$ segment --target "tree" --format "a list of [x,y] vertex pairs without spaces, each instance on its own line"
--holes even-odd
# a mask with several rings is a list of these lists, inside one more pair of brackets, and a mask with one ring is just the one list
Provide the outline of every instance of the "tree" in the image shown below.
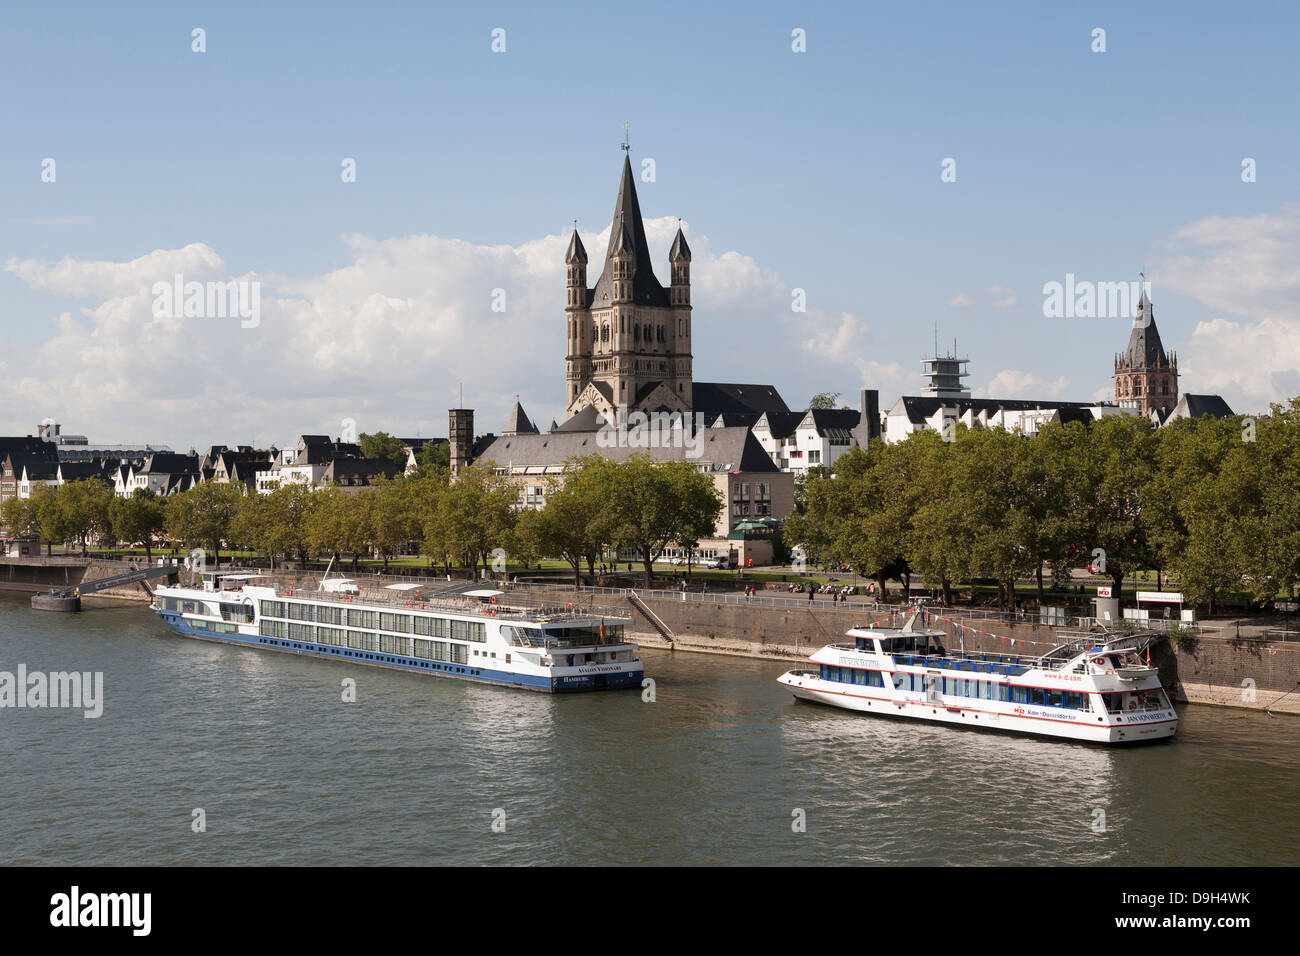
[[266,553],[273,569],[277,553],[287,557],[296,554],[301,562],[305,562],[309,551],[309,542],[318,493],[304,484],[294,482],[286,484],[265,495],[247,495],[240,501],[238,511],[228,530],[229,540]]
[[828,392],[822,392],[811,397],[808,404],[808,409],[833,409],[837,408],[837,403],[841,393],[837,392],[832,393]]
[[609,502],[611,541],[614,547],[635,550],[642,561],[646,586],[652,585],[652,563],[672,542],[693,543],[706,529],[713,530],[722,509],[722,497],[709,476],[699,471],[689,459],[658,463],[644,455],[633,455],[629,460],[612,465]]
[[531,553],[563,558],[573,569],[575,587],[581,584],[580,572],[583,562],[587,564],[589,574],[594,574],[594,566],[610,542],[611,531],[609,514],[605,506],[611,494],[614,465],[599,455],[569,460],[565,477],[550,479],[543,509],[525,509],[520,515],[516,533],[516,540]]
[[400,476],[395,480],[380,479],[360,493],[364,504],[368,540],[383,559],[385,569],[388,568],[390,557],[398,553],[410,542],[419,540],[422,533],[421,521],[412,498],[413,484]]
[[331,485],[315,492],[315,506],[308,517],[307,544],[312,551],[331,553],[336,560],[345,552],[353,555],[353,569],[357,567],[361,552],[366,548],[368,541],[366,502],[359,494],[344,492],[336,485]]
[[31,506],[40,530],[40,535],[47,548],[47,555],[52,554],[52,545],[55,541],[62,543],[74,536],[75,532],[70,521],[68,511],[64,508],[59,490],[47,485],[38,485],[31,490]]
[[219,561],[222,543],[230,536],[232,525],[239,512],[243,496],[243,485],[203,482],[184,492],[166,499],[166,531],[173,537],[184,542],[187,547],[203,546],[213,552],[215,561]]
[[449,472],[450,466],[450,444],[446,441],[430,441],[424,445],[416,456],[417,467],[414,476],[418,478],[429,477],[436,475],[441,472]]
[[110,504],[109,513],[114,536],[118,542],[131,546],[138,541],[145,545],[147,559],[152,560],[152,545],[156,536],[163,530],[165,523],[165,509],[152,490],[137,487],[130,498],[114,498]]
[[64,529],[66,534],[80,541],[83,555],[87,552],[88,539],[93,535],[109,533],[111,529],[110,508],[113,498],[112,491],[104,482],[94,479],[84,479],[67,482],[57,489],[57,499],[63,512]]
[[1067,493],[1071,512],[1077,519],[1077,540],[1089,555],[1097,555],[1103,563],[1104,573],[1111,577],[1114,597],[1121,598],[1124,573],[1152,566],[1153,561],[1141,508],[1142,490],[1150,481],[1154,472],[1154,433],[1150,421],[1135,416],[1118,415],[1096,421],[1086,428],[1081,423],[1069,423],[1064,429],[1076,429],[1074,448],[1078,456]]
[[41,531],[38,513],[33,499],[14,496],[4,500],[0,507],[0,523],[6,527],[10,535],[17,537],[33,536],[41,539]]
[[519,501],[519,488],[505,477],[494,474],[494,462],[477,462],[464,469],[438,501],[439,542],[448,554],[461,556],[469,567],[476,567],[481,560],[485,571],[493,551],[500,549],[509,554],[516,517],[514,507]]
[[381,431],[371,434],[361,434],[359,441],[360,447],[364,457],[371,459],[387,459],[394,462],[403,469],[407,466],[408,458],[404,443],[399,439]]

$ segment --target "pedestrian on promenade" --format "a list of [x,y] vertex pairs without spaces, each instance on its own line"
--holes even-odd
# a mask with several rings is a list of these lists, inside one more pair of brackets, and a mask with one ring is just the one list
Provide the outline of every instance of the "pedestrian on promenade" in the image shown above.
[[811,608],[815,595],[815,591],[812,585],[810,583],[808,590],[808,596]]

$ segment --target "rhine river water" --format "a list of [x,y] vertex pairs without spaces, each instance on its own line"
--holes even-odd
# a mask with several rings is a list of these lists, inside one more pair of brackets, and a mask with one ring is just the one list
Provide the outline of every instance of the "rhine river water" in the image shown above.
[[[739,864],[1286,865],[1300,861],[1300,719],[1203,706],[1181,707],[1179,734],[1172,743],[1124,750],[911,724],[798,703],[774,681],[786,665],[750,659],[643,651],[648,675],[658,682],[653,704],[634,691],[555,697],[207,643],[171,635],[143,605],[91,605],[81,615],[34,612],[22,596],[0,595],[0,671],[102,671],[104,715],[87,720],[80,710],[0,709],[0,863],[9,865],[526,864]],[[343,703],[342,679],[356,679],[356,702]],[[206,816],[206,832],[192,832],[193,810]],[[799,810],[807,832],[793,832]]]

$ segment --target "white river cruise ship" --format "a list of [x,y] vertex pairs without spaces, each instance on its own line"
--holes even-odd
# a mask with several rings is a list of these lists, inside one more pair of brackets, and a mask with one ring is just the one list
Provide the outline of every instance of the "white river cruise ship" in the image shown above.
[[431,586],[402,583],[364,589],[348,578],[326,579],[313,590],[257,582],[261,574],[203,573],[201,586],[160,586],[151,607],[172,630],[187,636],[249,647],[553,693],[640,687],[644,676],[637,646],[623,638],[630,619],[613,610],[523,606],[524,597],[510,603],[505,592],[487,589],[427,594]]
[[1156,668],[1143,663],[1135,648],[1144,638],[1103,633],[1058,633],[1061,644],[1040,657],[949,651],[943,647],[944,630],[914,629],[915,611],[902,628],[859,626],[846,632],[853,642],[827,645],[808,658],[818,669],[791,670],[777,679],[800,699],[867,713],[1105,744],[1120,744],[1169,739],[1175,735],[1178,718],[1159,680]]

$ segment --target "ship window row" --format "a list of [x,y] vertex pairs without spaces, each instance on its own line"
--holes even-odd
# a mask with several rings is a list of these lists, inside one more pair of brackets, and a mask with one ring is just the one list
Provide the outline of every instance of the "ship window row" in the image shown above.
[[879,671],[845,667],[834,667],[826,665],[821,665],[821,679],[865,686],[884,687],[882,675]]
[[[943,695],[1081,710],[1090,710],[1087,694],[1048,688],[1019,686],[998,682],[964,678],[938,677],[914,672],[894,672],[893,679],[896,689],[909,692],[924,693],[932,686]],[[852,668],[821,665],[821,678],[825,680],[881,687],[883,683],[879,672]]]
[[[266,637],[405,656],[452,663],[468,663],[468,645],[356,631],[347,631],[339,628],[318,627],[263,618],[259,624],[259,635]],[[218,628],[215,633],[238,633],[234,625],[214,624],[206,629]],[[189,622],[196,627],[203,622]]]
[[197,620],[189,620],[185,622],[189,627],[195,630],[216,634],[238,634],[239,630],[238,625],[229,623]]
[[[451,619],[428,616],[292,602],[265,600],[261,602],[262,617],[286,618],[296,621],[314,621],[324,624],[343,625],[370,630],[380,630],[482,643],[486,641],[486,624],[482,622]],[[621,639],[621,627],[618,632]]]
[[204,601],[184,600],[177,598],[163,597],[160,602],[163,610],[176,613],[208,615],[213,613]]

